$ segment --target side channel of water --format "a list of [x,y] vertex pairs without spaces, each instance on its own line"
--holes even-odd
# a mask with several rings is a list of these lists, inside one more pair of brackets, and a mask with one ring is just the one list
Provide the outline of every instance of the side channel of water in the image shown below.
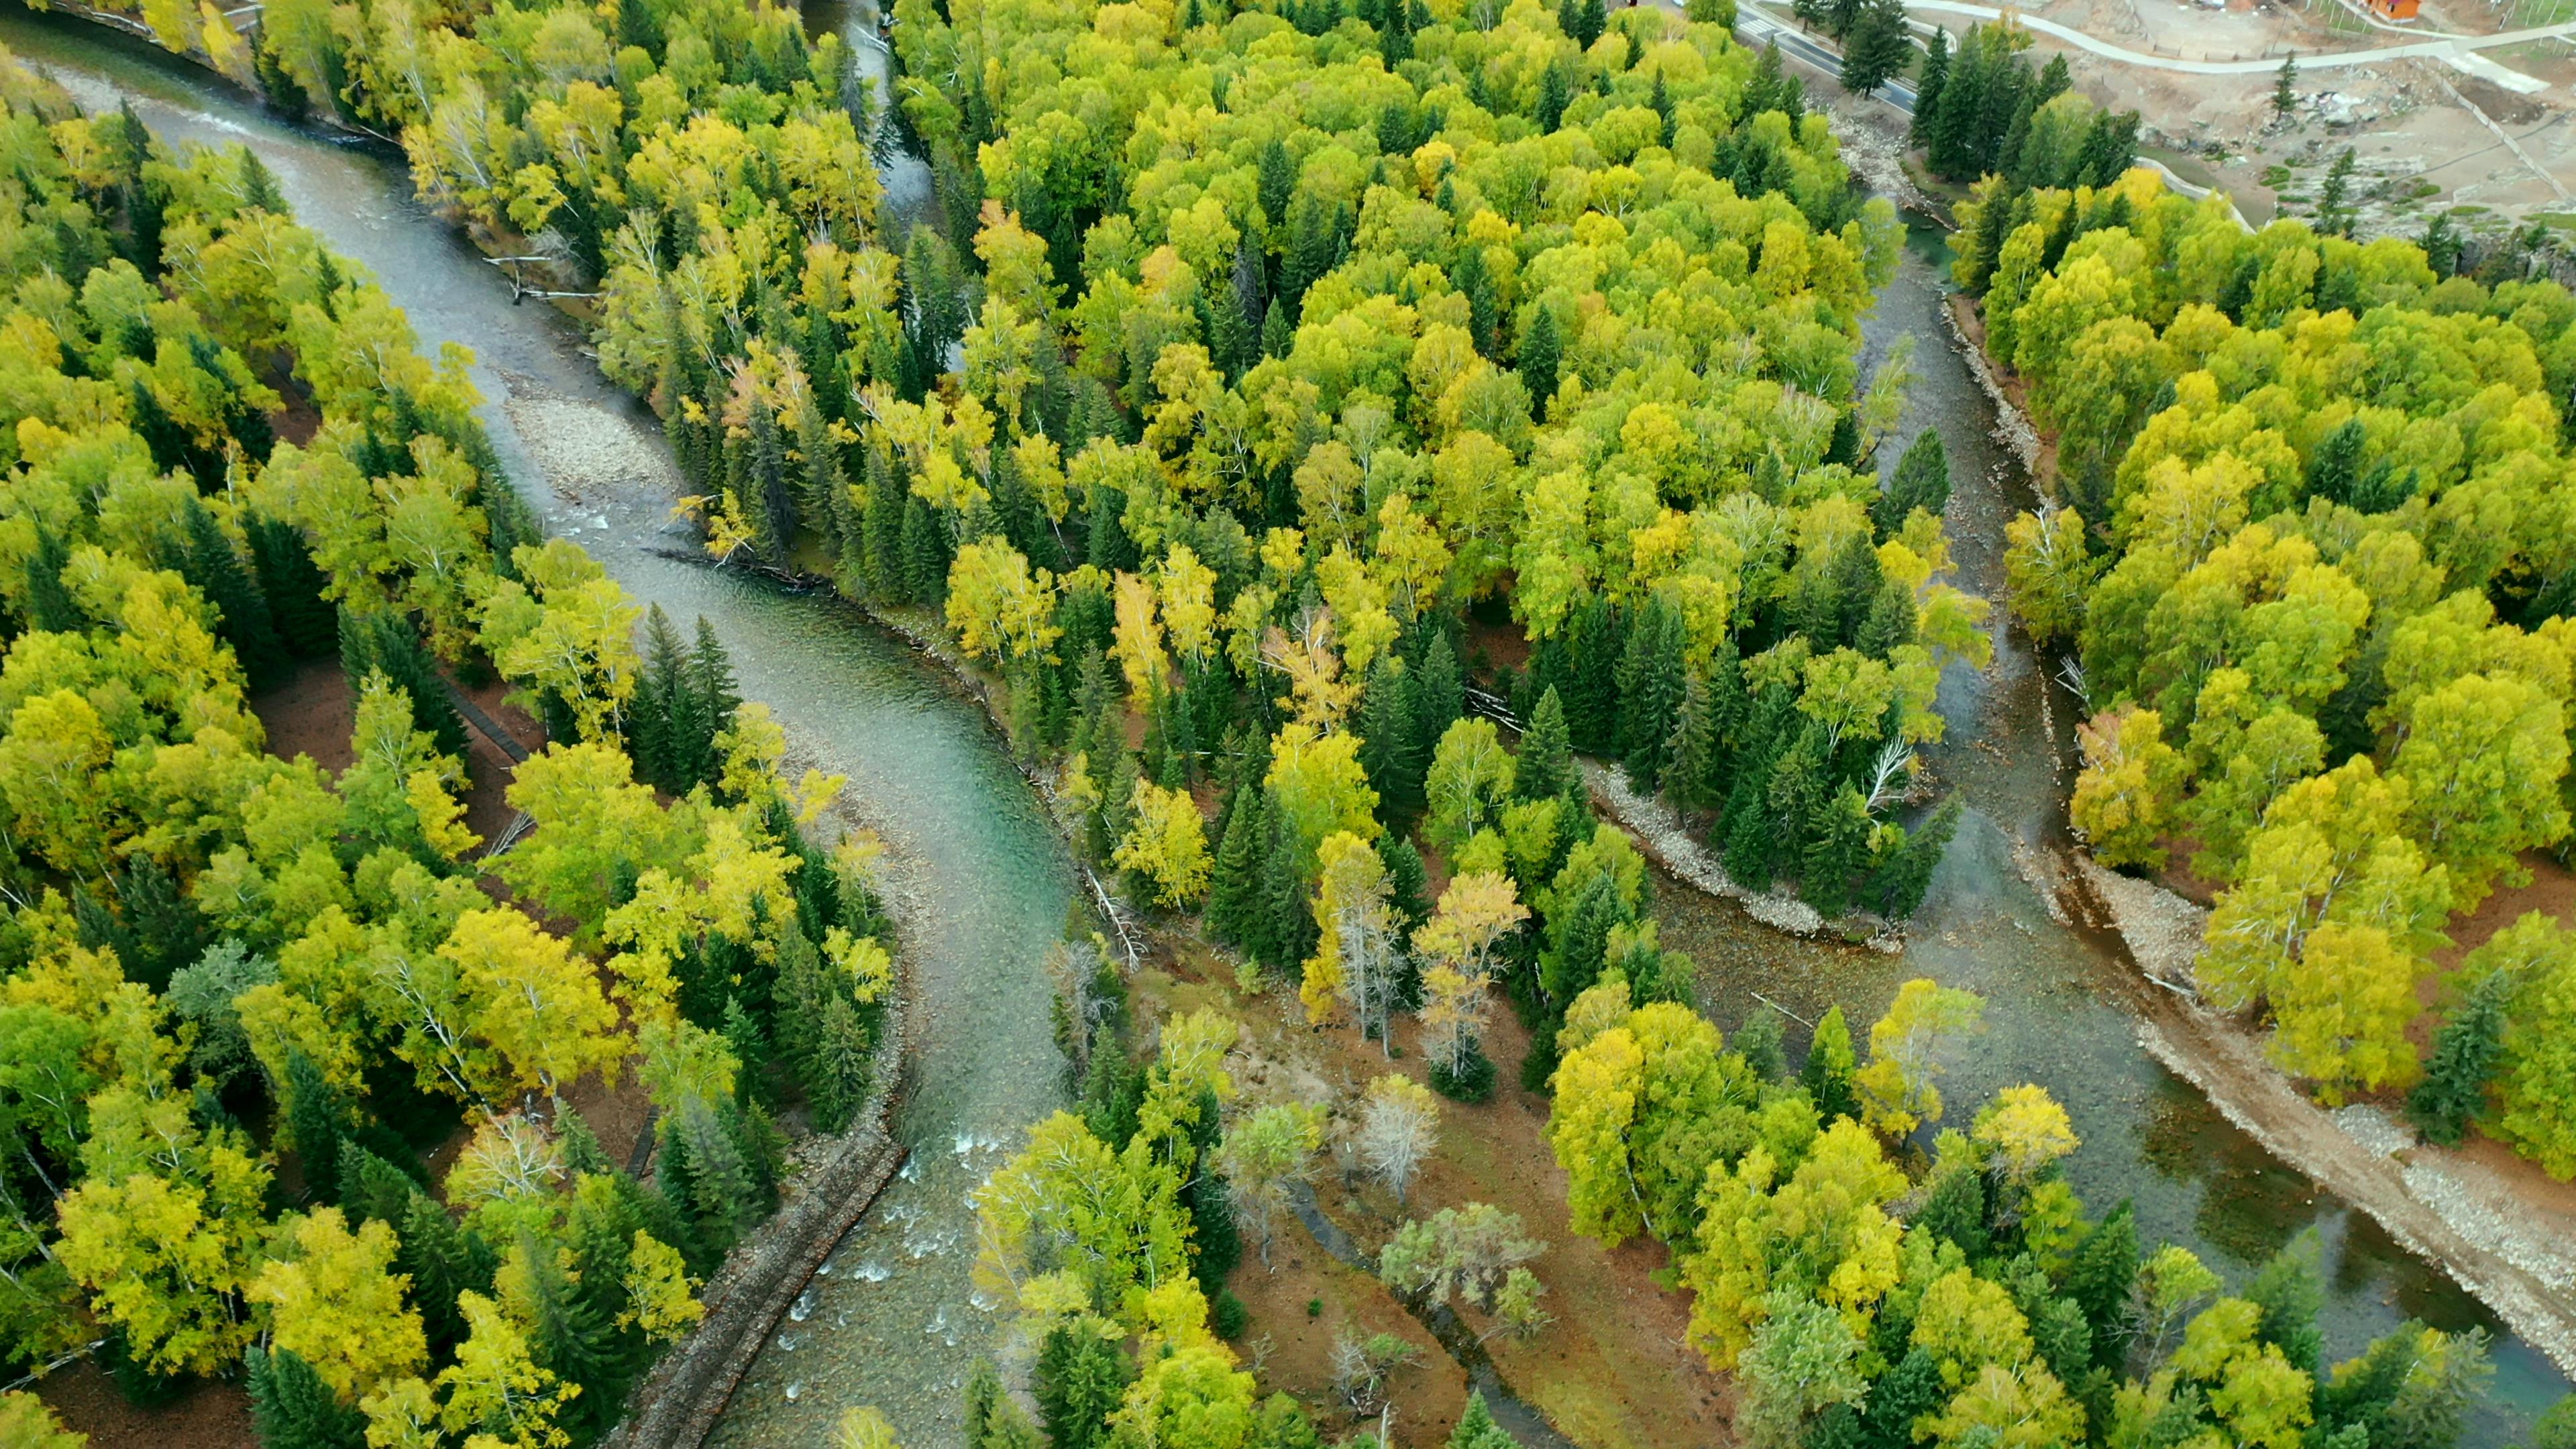
[[[964,1198],[1034,1119],[1062,1101],[1042,962],[1073,898],[1074,878],[1056,837],[975,705],[892,637],[837,607],[662,557],[677,479],[653,419],[599,378],[575,329],[550,308],[511,305],[506,284],[445,223],[416,204],[397,158],[284,122],[192,68],[78,23],[0,8],[0,44],[46,67],[93,111],[127,103],[169,140],[250,145],[276,174],[300,218],[383,283],[429,347],[467,345],[495,443],[550,529],[582,542],[630,592],[686,620],[703,613],[735,656],[745,695],[770,702],[802,757],[851,778],[850,799],[890,843],[917,994],[911,1086],[896,1127],[914,1156],[755,1364],[716,1438],[725,1444],[815,1443],[844,1404],[876,1403],[913,1444],[954,1442],[958,1383],[990,1342],[990,1321],[970,1304],[971,1220]],[[2073,1176],[2089,1202],[2136,1201],[2143,1237],[2186,1243],[2238,1278],[2299,1232],[2315,1227],[2326,1242],[2328,1353],[2347,1354],[2403,1318],[2497,1332],[2498,1378],[2467,1439],[2481,1449],[2508,1443],[2568,1382],[2438,1270],[2399,1249],[2366,1218],[2278,1163],[2142,1050],[2124,1002],[2139,988],[2112,944],[2054,920],[2014,863],[2063,831],[2057,746],[2069,724],[2062,692],[2052,722],[2040,663],[2003,630],[1989,676],[1955,668],[1942,684],[1950,736],[1928,762],[1972,807],[1903,957],[1786,938],[1664,876],[1659,879],[1668,942],[1696,955],[1715,1014],[1731,1029],[1760,992],[1810,1019],[1833,1001],[1871,1020],[1905,977],[1928,974],[1987,996],[1990,1026],[1945,1083],[1960,1111],[2003,1085],[2038,1080],[2065,1101],[2086,1144]],[[2028,482],[1990,439],[1993,412],[1949,342],[1938,235],[1920,228],[1868,327],[1873,355],[1914,334],[1918,379],[1896,449],[1927,425],[1942,430],[1958,484],[1950,515],[1963,585],[2000,599],[2002,523],[2027,500]],[[808,22],[850,35],[865,70],[883,61],[858,34],[860,7],[819,0]],[[916,204],[917,167],[898,162],[886,174],[892,204]]]
[[[2071,1181],[2096,1210],[2131,1198],[2143,1241],[2184,1243],[2236,1283],[2303,1231],[2320,1233],[2328,1295],[2323,1324],[2330,1362],[2410,1317],[2450,1331],[2476,1327],[2495,1335],[2496,1378],[2465,1439],[2480,1447],[2515,1443],[2532,1416],[2569,1390],[2568,1379],[2437,1267],[2399,1248],[2375,1222],[2275,1159],[2139,1046],[2134,1008],[2145,988],[2114,941],[2054,919],[2018,864],[2064,838],[2064,751],[2076,706],[2014,630],[1995,629],[1996,666],[1982,675],[1955,665],[1941,682],[1948,737],[1925,755],[1941,790],[1959,792],[1969,808],[1902,955],[1782,937],[1749,920],[1741,910],[1666,879],[1659,898],[1668,942],[1696,956],[1712,1014],[1730,1031],[1763,994],[1810,1021],[1838,1000],[1857,1023],[1875,1019],[1903,980],[1923,975],[1985,995],[1989,1030],[1966,1048],[1942,1087],[1955,1120],[2002,1086],[2037,1081],[2064,1102],[2085,1145],[2070,1167]],[[1882,447],[1900,450],[1925,428],[1938,428],[1950,453],[1955,495],[1947,513],[1961,586],[2002,604],[2004,524],[2031,501],[2029,478],[1992,436],[1995,412],[1952,343],[1942,234],[1917,221],[1898,273],[1866,325],[1872,367],[1900,335],[1917,338],[1916,379],[1902,426]]]

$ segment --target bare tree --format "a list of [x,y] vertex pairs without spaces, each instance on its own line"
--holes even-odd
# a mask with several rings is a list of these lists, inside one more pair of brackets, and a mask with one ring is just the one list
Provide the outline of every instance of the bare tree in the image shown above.
[[1440,1116],[1438,1100],[1428,1088],[1398,1073],[1379,1076],[1369,1087],[1356,1137],[1356,1146],[1369,1171],[1395,1194],[1400,1205],[1405,1201],[1411,1181],[1435,1147]]

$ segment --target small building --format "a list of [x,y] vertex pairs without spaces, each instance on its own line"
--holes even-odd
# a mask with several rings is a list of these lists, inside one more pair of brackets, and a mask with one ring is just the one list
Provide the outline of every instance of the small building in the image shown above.
[[2384,19],[2395,21],[2412,21],[2418,17],[2419,0],[2367,0],[2370,9]]

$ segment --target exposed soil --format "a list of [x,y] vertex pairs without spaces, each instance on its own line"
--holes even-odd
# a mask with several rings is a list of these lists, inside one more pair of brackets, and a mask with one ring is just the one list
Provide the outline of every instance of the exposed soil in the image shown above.
[[255,1444],[247,1394],[235,1384],[207,1383],[196,1384],[174,1403],[147,1410],[130,1404],[101,1370],[86,1361],[68,1366],[40,1381],[34,1391],[57,1412],[65,1428],[88,1435],[92,1449],[248,1449]]
[[[1731,1411],[1724,1384],[1684,1342],[1688,1300],[1654,1281],[1668,1255],[1646,1239],[1609,1252],[1572,1231],[1566,1213],[1566,1180],[1544,1136],[1548,1101],[1516,1086],[1529,1036],[1499,1000],[1484,1041],[1498,1068],[1495,1095],[1482,1105],[1445,1103],[1440,1146],[1401,1205],[1357,1170],[1337,1116],[1314,1186],[1318,1207],[1364,1251],[1374,1251],[1403,1221],[1469,1202],[1488,1202],[1516,1214],[1547,1250],[1531,1266],[1548,1288],[1544,1304],[1556,1321],[1527,1340],[1496,1332],[1483,1343],[1505,1385],[1586,1449],[1642,1449],[1723,1439]],[[1422,1358],[1390,1380],[1399,1442],[1425,1446],[1445,1439],[1465,1401],[1466,1375],[1382,1284],[1335,1261],[1298,1222],[1284,1218],[1274,1233],[1273,1271],[1264,1272],[1253,1244],[1229,1283],[1253,1312],[1239,1350],[1260,1363],[1265,1385],[1287,1389],[1317,1409],[1336,1410],[1328,1358],[1337,1332],[1400,1331],[1423,1349]],[[1254,997],[1236,991],[1232,960],[1192,938],[1166,931],[1170,953],[1139,974],[1139,1019],[1215,1004],[1247,1024],[1237,1075],[1245,1101],[1329,1099],[1346,1108],[1375,1076],[1394,1071],[1422,1080],[1425,1068],[1410,1017],[1398,1021],[1392,1058],[1347,1026],[1309,1028],[1293,993],[1282,985]],[[1496,1325],[1470,1309],[1463,1316],[1478,1334]]]
[[304,755],[335,774],[351,764],[355,698],[337,658],[325,656],[302,661],[283,682],[251,696],[248,703],[266,731],[268,753],[288,761]]

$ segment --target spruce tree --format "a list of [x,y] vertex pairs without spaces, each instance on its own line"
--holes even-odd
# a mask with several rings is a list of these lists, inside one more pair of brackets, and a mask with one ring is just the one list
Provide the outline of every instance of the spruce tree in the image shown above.
[[1801,876],[1802,898],[1828,920],[1846,913],[1852,904],[1852,877],[1866,865],[1873,823],[1864,800],[1855,788],[1846,782],[1834,795],[1814,806]]
[[1865,899],[1872,909],[1891,920],[1908,920],[1921,906],[1933,874],[1953,837],[1963,807],[1955,796],[1944,801],[1926,820],[1907,833],[1903,845],[1877,869],[1866,890]]
[[1480,1391],[1471,1391],[1467,1406],[1447,1443],[1447,1449],[1520,1449],[1518,1441],[1494,1421]]
[[1624,652],[1626,632],[1618,612],[1606,597],[1596,596],[1574,615],[1568,649],[1571,667],[1567,675],[1564,704],[1573,748],[1587,754],[1606,754],[1617,745],[1618,666]]
[[1263,857],[1271,834],[1264,795],[1257,782],[1240,783],[1228,798],[1227,817],[1212,867],[1204,923],[1211,936],[1250,955],[1259,929]]
[[346,1124],[346,1109],[337,1090],[327,1081],[318,1065],[301,1050],[289,1049],[284,1086],[288,1102],[288,1124],[309,1193],[318,1197],[339,1183],[339,1157]]
[[254,689],[274,682],[285,670],[288,657],[251,569],[246,567],[210,511],[197,499],[189,499],[187,514],[188,539],[184,574],[217,609],[219,637],[231,645]]
[[927,502],[915,494],[904,505],[900,547],[904,602],[922,605],[934,605],[943,597],[948,565],[945,531]]
[[2071,1257],[2062,1280],[2062,1290],[2082,1308],[2094,1331],[2093,1361],[2116,1366],[2124,1360],[2135,1325],[2130,1313],[2131,1297],[2141,1262],[2133,1205],[2125,1199],[2090,1230]]
[[1711,788],[1723,742],[1717,730],[1712,688],[1706,670],[1694,670],[1687,679],[1679,721],[1673,737],[1672,755],[1662,781],[1663,794],[1684,810],[1704,810],[1716,803]]
[[644,664],[630,709],[629,744],[638,777],[676,795],[686,789],[674,767],[682,748],[679,713],[690,698],[687,676],[688,652],[666,612],[657,601],[648,610],[645,627]]
[[421,1310],[426,1337],[434,1352],[443,1352],[465,1338],[466,1325],[456,1305],[457,1296],[465,1291],[489,1292],[497,1263],[481,1239],[456,1223],[439,1203],[425,1193],[412,1193],[397,1228],[396,1268],[412,1280],[412,1300]]
[[2408,1098],[2408,1116],[2427,1139],[2447,1146],[2456,1145],[2485,1106],[2488,1083],[2500,1055],[2507,1008],[2513,989],[2512,973],[2494,969],[2479,980],[2457,1012],[2438,1030],[2425,1074]]
[[1560,797],[1579,788],[1581,775],[1574,760],[1562,703],[1556,687],[1549,685],[1532,711],[1520,740],[1514,780],[1514,795],[1523,801]]
[[2242,1295],[2262,1311],[2255,1333],[2257,1341],[2277,1346],[2291,1365],[2315,1378],[2321,1373],[2323,1340],[2319,1322],[2325,1299],[2320,1239],[2312,1227],[2281,1248],[2251,1279]]
[[1578,44],[1587,51],[1600,39],[1607,26],[1606,0],[1582,0],[1576,12],[1575,25],[1572,33]]
[[566,1272],[554,1243],[531,1235],[520,1238],[519,1255],[525,1271],[518,1283],[518,1301],[529,1311],[531,1347],[540,1363],[563,1381],[581,1386],[582,1392],[567,1408],[567,1427],[605,1429],[622,1410],[628,1365],[618,1343],[615,1325],[602,1319],[595,1308],[583,1299]]
[[65,542],[39,523],[34,548],[25,567],[26,579],[26,623],[31,630],[62,633],[78,633],[89,627],[87,617],[62,579],[62,571],[69,561],[69,549]]
[[1533,413],[1542,420],[1558,388],[1562,349],[1559,327],[1552,309],[1542,302],[1533,306],[1531,317],[1524,330],[1517,357],[1518,372],[1531,399]]
[[1446,633],[1435,631],[1423,651],[1415,697],[1414,754],[1426,769],[1439,741],[1450,725],[1465,714],[1464,682]]
[[399,1231],[419,1186],[416,1180],[382,1156],[358,1144],[344,1141],[339,1157],[339,1174],[336,1200],[352,1227],[369,1220],[381,1221]]
[[467,731],[442,675],[408,619],[388,609],[362,616],[341,611],[341,661],[353,692],[362,689],[370,671],[380,671],[409,698],[415,726],[431,734],[439,752],[462,759],[468,749]]
[[1416,695],[1412,671],[1391,655],[1382,657],[1372,665],[1359,713],[1360,759],[1379,798],[1381,818],[1400,826],[1421,809],[1425,763],[1416,746]]
[[307,1361],[290,1349],[253,1346],[245,1354],[253,1428],[263,1449],[362,1449],[366,1442],[366,1418],[355,1408],[341,1404],[336,1394]]
[[1936,25],[1915,87],[1916,101],[1909,127],[1909,142],[1918,148],[1928,143],[1931,118],[1937,113],[1950,64],[1950,44],[1947,30]]
[[1269,812],[1273,822],[1273,839],[1264,861],[1262,942],[1268,954],[1257,958],[1274,970],[1291,970],[1307,956],[1318,929],[1308,904],[1307,862],[1303,860],[1292,828],[1279,815],[1274,803]]
[[688,742],[690,747],[689,763],[697,770],[692,782],[713,783],[723,764],[716,754],[714,737],[731,726],[734,713],[741,701],[728,656],[707,619],[701,614],[697,620],[694,645],[689,656],[692,725],[699,737]]
[[1041,1347],[1034,1373],[1034,1393],[1051,1449],[1103,1449],[1110,1441],[1108,1420],[1122,1402],[1128,1376],[1116,1342],[1104,1336],[1091,1321],[1077,1318],[1061,1322],[1049,1331]]
[[1658,793],[1682,704],[1686,681],[1687,628],[1681,616],[1657,597],[1650,600],[1630,633],[1615,672],[1618,694],[1617,731],[1624,767],[1633,788],[1648,795]]
[[829,1133],[846,1130],[866,1097],[870,1083],[871,1041],[855,1004],[846,992],[834,992],[825,1003],[813,1060],[804,1082],[817,1127]]

